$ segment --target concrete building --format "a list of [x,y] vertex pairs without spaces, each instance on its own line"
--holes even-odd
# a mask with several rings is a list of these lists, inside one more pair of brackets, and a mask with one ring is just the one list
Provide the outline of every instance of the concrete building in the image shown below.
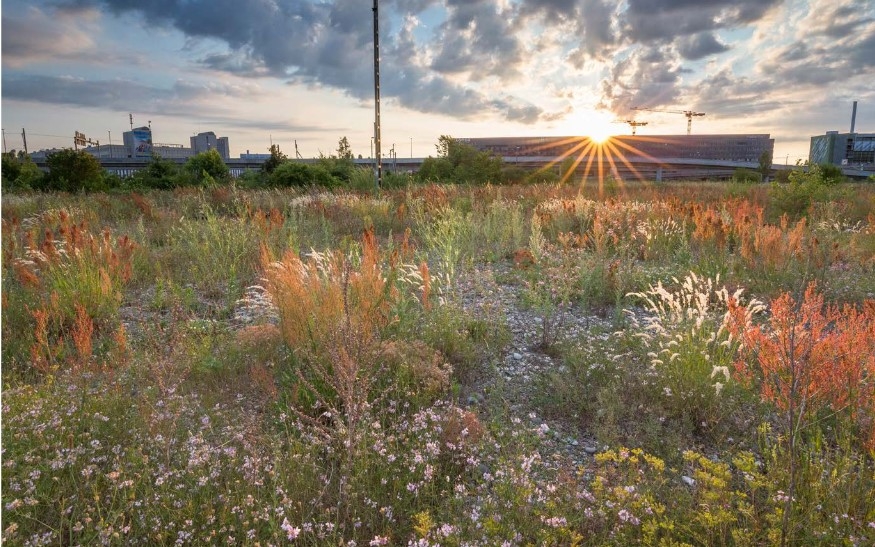
[[836,131],[830,131],[823,135],[811,137],[809,164],[829,164],[850,167],[858,166],[862,168],[870,168],[875,167],[875,133],[840,133]]
[[217,150],[223,159],[230,159],[229,142],[228,137],[217,137],[215,133],[213,131],[200,133],[195,136],[190,137],[191,148],[194,154],[205,152],[212,149]]
[[138,158],[146,158],[151,157],[152,151],[152,133],[150,127],[142,126],[123,133],[123,141],[127,157]]
[[[724,135],[660,135],[614,136],[605,146],[612,151],[616,151],[626,157],[639,157],[659,159],[688,159],[745,162],[758,162],[761,155],[765,152],[773,155],[774,141],[769,134],[726,134]],[[489,151],[498,156],[507,157],[554,157],[566,154],[577,154],[587,149],[587,137],[520,137],[464,138],[459,140],[482,151]]]

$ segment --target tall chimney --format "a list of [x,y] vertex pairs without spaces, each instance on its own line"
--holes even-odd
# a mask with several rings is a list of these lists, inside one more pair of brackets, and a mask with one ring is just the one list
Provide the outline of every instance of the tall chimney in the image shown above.
[[857,110],[857,101],[853,101],[852,114],[850,130],[850,134],[854,134],[855,129],[855,125]]

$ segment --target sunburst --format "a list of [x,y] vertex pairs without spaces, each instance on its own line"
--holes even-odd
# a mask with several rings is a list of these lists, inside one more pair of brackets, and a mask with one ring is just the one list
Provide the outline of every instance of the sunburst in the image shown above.
[[[554,155],[554,159],[541,169],[546,170],[551,169],[569,159],[573,160],[571,164],[561,175],[561,182],[565,183],[573,178],[583,163],[582,187],[586,184],[591,175],[596,175],[599,195],[603,197],[608,174],[623,188],[624,181],[617,166],[621,164],[639,180],[644,181],[644,177],[629,159],[630,156],[644,158],[657,164],[662,162],[629,143],[609,135],[599,135],[595,134],[583,137],[568,137],[539,146],[542,150],[551,149],[558,149],[562,150]],[[647,141],[656,139],[638,136],[637,140]]]

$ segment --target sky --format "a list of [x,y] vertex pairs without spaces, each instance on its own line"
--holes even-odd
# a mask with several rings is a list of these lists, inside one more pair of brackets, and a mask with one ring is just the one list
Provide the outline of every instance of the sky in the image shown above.
[[[438,136],[468,137],[630,134],[626,119],[648,123],[637,130],[640,135],[685,134],[685,115],[636,109],[705,112],[693,120],[692,133],[770,133],[775,140],[775,163],[807,159],[810,136],[850,129],[852,102],[859,101],[856,132],[875,132],[875,2],[865,0],[379,0],[383,153],[394,147],[397,157],[436,155]],[[355,155],[371,156],[374,115],[372,0],[7,0],[2,3],[2,125],[6,148],[22,149],[21,130],[26,129],[28,150],[71,146],[74,130],[102,143],[120,144],[132,114],[134,127],[151,124],[154,142],[188,145],[190,136],[206,130],[229,138],[232,156],[247,152],[266,153],[272,142],[293,158],[296,144],[303,158],[335,153],[339,138],[346,136]]]

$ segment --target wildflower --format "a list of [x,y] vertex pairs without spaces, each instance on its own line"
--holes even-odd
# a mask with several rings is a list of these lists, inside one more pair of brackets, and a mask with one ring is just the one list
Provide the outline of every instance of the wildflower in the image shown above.
[[297,527],[293,527],[288,521],[288,519],[284,517],[283,523],[282,523],[281,527],[287,534],[288,541],[295,540],[301,532],[301,529]]
[[377,535],[369,543],[370,546],[380,546],[387,545],[389,540],[388,536],[381,536]]
[[623,509],[618,512],[618,516],[622,522],[629,523],[633,525],[639,525],[641,521],[627,510]]

